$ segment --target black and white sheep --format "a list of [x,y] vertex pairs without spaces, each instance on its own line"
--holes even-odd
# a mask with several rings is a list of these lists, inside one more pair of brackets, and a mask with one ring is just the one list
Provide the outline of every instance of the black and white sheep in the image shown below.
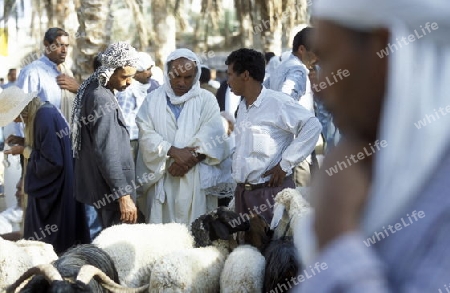
[[[250,219],[250,228],[243,237],[245,243],[252,245],[259,250],[259,253],[247,246],[244,247],[240,246],[231,253],[226,262],[221,278],[221,292],[236,292],[236,287],[246,292],[265,292],[274,289],[280,284],[284,284],[301,271],[301,259],[294,245],[292,237],[292,231],[296,231],[298,223],[312,211],[309,204],[296,189],[285,189],[279,192],[275,198],[274,216],[271,225],[264,220],[264,218],[258,215]],[[249,277],[246,273],[249,269],[255,272],[262,272],[264,273],[254,274]],[[238,257],[238,253],[242,255],[245,250],[246,254],[245,261]],[[250,268],[248,264],[255,264]]]
[[33,267],[26,272],[13,284],[6,289],[6,293],[14,293],[18,288],[20,293],[72,293],[83,293],[130,292],[145,292],[148,286],[137,288],[127,288],[118,284],[118,275],[113,262],[107,253],[94,245],[80,245],[70,249],[66,252],[58,259],[51,264],[44,264]]

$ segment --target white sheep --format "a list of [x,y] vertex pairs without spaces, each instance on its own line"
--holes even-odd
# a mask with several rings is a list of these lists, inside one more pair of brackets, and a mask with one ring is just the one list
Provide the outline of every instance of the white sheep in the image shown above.
[[262,292],[263,288],[263,283],[265,264],[265,258],[261,254],[258,249],[250,245],[241,245],[233,250],[225,261],[225,264],[220,277],[220,293],[235,293],[239,292],[256,293]]
[[16,242],[5,240],[0,237],[0,291],[16,281],[19,277],[29,269],[37,265],[50,263],[58,258],[53,249],[52,245],[40,241],[20,240]]
[[299,220],[310,214],[312,210],[308,202],[299,191],[306,192],[305,189],[298,189],[286,188],[279,192],[275,197],[274,212],[274,216],[270,226],[271,230],[274,230],[274,234],[273,239],[278,239],[283,236],[293,236],[293,231],[295,231],[298,224]]
[[188,248],[194,247],[194,239],[188,230],[187,226],[183,224],[170,223],[168,224],[123,224],[110,227],[102,231],[99,236],[94,239],[93,243],[107,252],[113,260],[116,266],[121,284],[131,287],[139,287],[148,283],[151,270],[156,261],[173,251]]
[[157,261],[152,270],[150,281],[150,292],[159,292],[187,293],[200,292],[205,293],[212,292],[210,293],[218,292],[220,277],[225,261],[229,253],[229,246],[220,239],[221,244],[216,244],[211,246],[198,248],[184,249],[170,253]]
[[189,292],[214,293],[219,291],[220,287],[220,276],[226,260],[230,252],[237,245],[234,239],[230,235],[238,231],[247,230],[249,226],[247,222],[237,225],[233,225],[235,219],[239,217],[238,214],[225,208],[221,207],[211,212],[201,216],[192,223],[191,231],[195,239],[195,248],[185,249],[173,252],[158,260],[152,269],[150,281],[150,292]]

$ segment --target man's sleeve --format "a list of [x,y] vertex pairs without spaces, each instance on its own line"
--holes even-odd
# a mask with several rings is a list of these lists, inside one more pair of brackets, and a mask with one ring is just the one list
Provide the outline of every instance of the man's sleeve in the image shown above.
[[[94,105],[91,113],[95,118],[91,124],[90,130],[92,139],[95,156],[100,171],[107,184],[114,190],[119,190],[119,188],[125,188],[128,184],[123,169],[121,160],[124,146],[128,146],[128,141],[121,141],[122,135],[121,131],[122,131],[118,121],[118,105],[114,102],[102,97],[97,97],[97,101],[92,104]],[[129,168],[133,168],[132,164]],[[95,97],[87,97],[91,98]]]
[[[301,284],[295,292],[299,293],[314,292],[329,293],[334,292],[357,293],[413,293],[436,292],[445,292],[444,285],[449,285],[450,257],[448,246],[450,239],[450,225],[446,222],[441,229],[435,229],[435,235],[432,240],[417,235],[417,239],[423,243],[428,242],[427,247],[417,252],[415,259],[411,259],[407,266],[413,265],[416,269],[410,270],[411,274],[403,277],[399,283],[393,284],[389,282],[389,274],[393,274],[387,268],[387,264],[383,262],[373,248],[366,245],[363,236],[357,232],[348,233],[335,240],[326,247],[317,261],[321,263],[326,263],[327,268]],[[394,273],[402,275],[402,271]]]
[[301,67],[294,69],[289,71],[282,85],[281,92],[282,92],[292,97],[294,100],[299,101],[301,97],[305,94],[306,90],[307,78],[306,71]]
[[21,71],[18,78],[16,82],[16,86],[20,88],[25,92],[28,93],[35,92],[39,92],[40,86],[38,72],[37,74],[38,69],[30,67],[32,65],[29,65]]
[[317,118],[310,112],[293,100],[290,101],[281,107],[280,119],[282,128],[287,131],[293,133],[295,138],[283,153],[281,163],[280,161],[280,166],[285,172],[292,169],[312,153],[318,141],[322,128]]

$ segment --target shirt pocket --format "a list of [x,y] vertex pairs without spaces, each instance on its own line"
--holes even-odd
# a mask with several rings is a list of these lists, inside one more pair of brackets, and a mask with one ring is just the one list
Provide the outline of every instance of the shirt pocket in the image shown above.
[[250,126],[251,133],[250,142],[250,150],[251,154],[258,156],[265,157],[271,157],[275,154],[277,150],[277,146],[275,141],[271,136],[268,128],[263,126]]

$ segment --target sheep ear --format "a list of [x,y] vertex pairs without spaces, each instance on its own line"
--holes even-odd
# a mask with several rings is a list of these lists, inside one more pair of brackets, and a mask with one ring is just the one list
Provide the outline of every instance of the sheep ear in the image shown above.
[[210,230],[211,240],[212,241],[219,239],[225,240],[229,240],[230,234],[228,227],[221,222],[216,220],[211,222]]
[[285,206],[283,204],[279,203],[278,202],[275,206],[273,214],[273,217],[270,225],[270,229],[273,230],[279,225],[280,220],[281,220],[285,210]]

